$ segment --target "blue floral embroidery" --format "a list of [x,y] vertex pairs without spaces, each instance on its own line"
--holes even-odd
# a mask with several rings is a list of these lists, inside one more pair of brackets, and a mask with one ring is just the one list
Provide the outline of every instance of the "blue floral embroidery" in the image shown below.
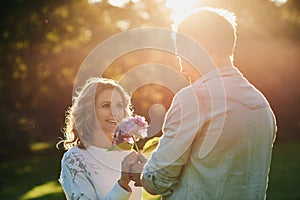
[[87,197],[87,196],[82,193],[80,193],[75,196],[75,195],[76,194],[72,193],[71,200],[91,200],[91,199]]
[[88,171],[87,166],[87,164],[83,156],[82,155],[75,152],[71,152],[65,159],[66,166],[70,172],[70,175],[71,173],[73,183],[74,183],[76,176],[79,172],[82,173],[83,173],[87,176],[89,176],[92,174]]

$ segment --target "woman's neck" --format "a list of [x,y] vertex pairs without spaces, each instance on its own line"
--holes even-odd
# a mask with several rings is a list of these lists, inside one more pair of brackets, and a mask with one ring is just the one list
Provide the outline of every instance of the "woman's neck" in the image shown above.
[[95,133],[97,134],[93,134],[95,135],[93,136],[91,144],[97,147],[103,148],[107,149],[107,148],[111,147],[112,143],[111,139],[110,141],[104,134]]

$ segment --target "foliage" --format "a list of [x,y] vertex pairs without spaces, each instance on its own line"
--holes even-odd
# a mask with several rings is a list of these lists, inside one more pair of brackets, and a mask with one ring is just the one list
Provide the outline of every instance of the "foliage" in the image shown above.
[[[128,20],[132,28],[139,25],[154,23],[151,17],[145,19],[138,13],[135,5],[129,4],[123,9],[112,6],[105,1],[101,3],[93,5],[84,0],[60,1],[25,1],[13,0],[5,2],[6,6],[1,9],[2,20],[0,25],[1,29],[0,37],[1,43],[0,51],[1,55],[0,82],[1,99],[0,116],[2,120],[0,125],[5,143],[1,147],[1,154],[15,153],[26,150],[29,144],[37,141],[54,140],[61,135],[60,130],[63,124],[65,110],[71,104],[72,87],[77,70],[84,58],[97,43],[116,33],[121,31],[117,22],[121,20]],[[146,13],[148,6],[144,4],[137,10]],[[150,14],[159,15],[160,9],[152,10]],[[165,21],[160,19],[158,24]]]
[[[106,0],[96,4],[89,4],[87,0],[54,0],[50,1],[22,0],[3,0],[1,6],[0,11],[0,115],[1,145],[0,150],[1,160],[0,191],[2,199],[34,199],[34,195],[39,199],[65,199],[57,181],[59,169],[60,152],[55,149],[49,153],[37,154],[29,152],[34,150],[49,147],[44,142],[33,146],[29,144],[42,141],[55,141],[62,135],[60,131],[64,121],[64,112],[71,103],[71,98],[74,78],[82,61],[97,44],[116,33],[128,29],[148,26],[165,27],[169,28],[171,23],[169,10],[164,6],[164,0],[157,0],[151,1],[141,0],[137,3],[130,2],[121,8],[111,6]],[[238,42],[235,59],[237,65],[253,84],[263,91],[273,107],[278,120],[279,132],[277,140],[300,138],[299,101],[300,97],[299,82],[300,0],[290,0],[279,8],[269,0],[217,0],[215,4],[236,12],[238,19]],[[297,176],[300,161],[298,156],[299,148],[299,143],[285,144],[277,143],[274,150],[268,194],[268,199],[299,199],[298,185],[300,180]],[[156,52],[145,50],[141,52],[132,52],[116,60],[105,72],[106,77],[118,79],[133,66],[137,66],[146,63],[162,63],[178,69],[177,61],[175,55],[168,55],[164,52]],[[136,91],[133,95],[133,100],[135,111],[144,116],[148,116],[149,107],[155,103],[163,105],[167,109],[170,104],[173,94],[167,89],[157,85],[146,85]],[[148,155],[157,146],[158,137],[146,142],[144,153]],[[144,141],[140,141],[138,145],[143,146]],[[36,194],[37,190],[45,193]]]
[[150,158],[151,154],[156,148],[158,145],[159,141],[159,137],[154,137],[150,139],[145,143],[145,144],[143,148],[143,154],[147,159]]
[[[164,0],[151,1],[141,0],[136,3],[130,2],[121,8],[115,7],[104,0],[96,4],[89,4],[87,0],[55,0],[51,1],[17,0],[7,0],[2,2],[1,10],[0,35],[0,119],[0,128],[2,132],[2,144],[0,150],[1,155],[15,154],[28,151],[28,146],[32,143],[38,141],[57,140],[61,135],[60,130],[64,121],[64,112],[71,103],[73,82],[81,62],[95,46],[105,39],[121,31],[128,29],[150,26],[170,28],[170,12],[164,5]],[[219,0],[217,5],[235,11],[239,19],[239,37],[236,55],[236,63],[245,75],[267,96],[278,118],[278,124],[281,129],[293,129],[299,139],[299,108],[298,104],[300,96],[298,87],[299,81],[297,74],[299,74],[299,31],[300,27],[299,12],[299,1],[292,0],[280,7],[276,7],[271,1],[263,0],[245,1],[247,0],[235,1]],[[160,52],[143,51],[145,52],[133,52],[115,61],[105,72],[105,76],[117,79],[133,66],[149,62],[162,63],[176,68],[176,57]],[[148,108],[155,103],[164,105],[167,110],[173,94],[165,88],[158,86],[146,86],[137,90],[133,95],[133,102],[137,113],[148,117]]]

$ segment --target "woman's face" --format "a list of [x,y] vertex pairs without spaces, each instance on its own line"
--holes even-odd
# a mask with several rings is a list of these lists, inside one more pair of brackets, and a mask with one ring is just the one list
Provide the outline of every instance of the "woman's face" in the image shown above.
[[122,97],[120,93],[117,89],[109,88],[107,89],[102,90],[96,95],[95,100],[95,110],[97,119],[101,129],[106,136],[111,142],[113,134],[113,133],[116,128],[116,127],[122,120],[125,116],[125,105],[124,105]]

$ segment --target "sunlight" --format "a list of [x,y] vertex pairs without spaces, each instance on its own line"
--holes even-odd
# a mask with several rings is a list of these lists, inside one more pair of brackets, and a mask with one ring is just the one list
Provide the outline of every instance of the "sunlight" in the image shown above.
[[[235,14],[221,8],[217,8],[208,6],[204,6],[204,4],[203,4],[205,0],[200,1],[198,0],[189,0],[185,1],[177,0],[167,0],[165,6],[172,10],[171,18],[173,22],[172,25],[172,37],[174,44],[175,53],[179,63],[180,68],[180,72],[186,74],[186,73],[183,66],[181,57],[178,55],[177,38],[178,27],[184,20],[190,16],[195,14],[200,11],[210,11],[215,12],[222,16],[223,17],[229,22],[233,24],[235,38],[237,37],[236,34],[236,18]],[[235,41],[233,50],[236,44],[236,41]],[[191,83],[191,80],[189,76],[190,81]]]
[[36,152],[46,150],[54,147],[53,143],[49,142],[36,142],[38,143],[34,143],[30,145],[30,149],[32,152]]
[[[132,3],[136,3],[140,0],[108,0],[108,3],[113,6],[121,8],[125,6],[125,5],[131,1]],[[102,2],[102,0],[89,0],[87,1],[91,4]]]
[[[177,31],[177,26],[188,17],[202,10],[207,10],[216,11],[222,16],[228,20],[226,21],[234,22],[234,24],[236,20],[236,16],[232,13],[225,10],[221,8],[211,7],[204,4],[206,0],[198,1],[200,0],[188,0],[184,1],[180,0],[167,0],[165,6],[172,10],[171,18],[173,22],[172,27],[172,31]],[[271,1],[284,3],[288,0],[269,0]]]
[[196,7],[198,1],[196,0],[188,0],[184,1],[180,0],[167,0],[166,3],[166,7],[167,7],[172,10],[172,15],[171,17],[173,21],[173,29],[174,27],[174,26],[184,19],[194,11]]
[[283,4],[287,3],[288,0],[269,0],[272,2],[278,7],[283,5]]
[[103,1],[101,0],[88,0],[88,2],[89,4],[93,4],[98,3]]
[[175,53],[179,63],[181,73],[185,73],[183,69],[183,67],[182,60],[180,56],[178,56],[178,52],[176,40],[177,40],[177,27],[180,22],[181,22],[195,11],[197,4],[197,0],[188,0],[184,1],[178,0],[167,0],[165,4],[167,8],[171,9],[172,11],[171,18],[173,22],[172,25],[172,30],[173,30],[172,34],[172,38],[174,42]]
[[50,181],[42,185],[37,186],[33,188],[21,197],[21,200],[25,200],[29,199],[40,198],[47,195],[51,194],[60,193],[62,192],[61,186],[59,185],[58,181]]
[[108,1],[110,5],[117,7],[121,7],[120,8],[122,7],[130,1],[128,0],[110,0]]

